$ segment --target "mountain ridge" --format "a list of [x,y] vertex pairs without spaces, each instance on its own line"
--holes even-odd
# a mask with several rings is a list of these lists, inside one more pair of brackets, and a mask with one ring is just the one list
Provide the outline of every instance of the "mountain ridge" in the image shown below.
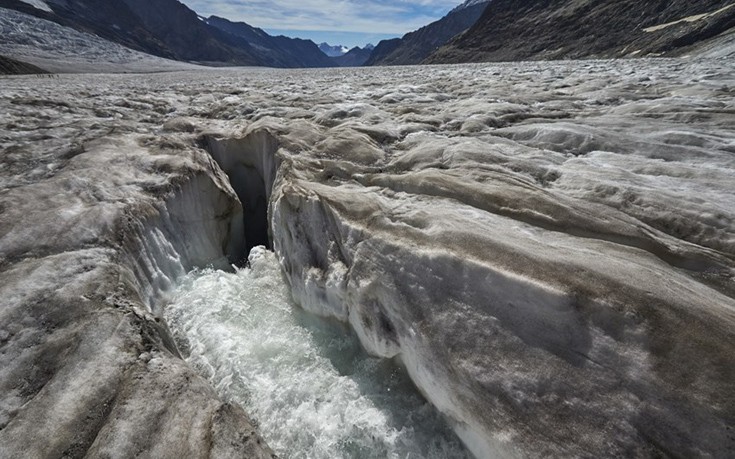
[[261,61],[255,56],[251,47],[244,41],[235,39],[200,21],[196,13],[178,0],[158,0],[151,2],[144,0],[120,0],[112,2],[105,0],[49,0],[46,4],[53,12],[43,10],[18,0],[0,0],[0,6],[48,20],[81,32],[90,33],[115,43],[156,56],[188,62],[207,63],[217,63],[221,65],[262,65]]
[[254,53],[265,65],[285,68],[304,67],[328,67],[334,65],[331,61],[319,48],[313,41],[282,36],[271,36],[262,29],[250,25],[244,22],[236,22],[214,15],[204,19],[205,23],[222,31],[246,41],[254,49]]
[[355,46],[343,55],[331,57],[332,62],[341,67],[362,67],[372,54],[374,48],[368,46],[363,48]]
[[491,0],[469,0],[451,10],[447,15],[440,19],[405,35],[398,42],[392,41],[385,44],[380,53],[370,57],[365,65],[410,65],[419,64],[438,48],[444,45],[455,36],[469,28],[479,19]]
[[436,51],[422,62],[429,64],[473,62],[659,56],[677,56],[697,45],[732,30],[735,26],[735,4],[730,0],[705,0],[697,2],[682,0],[643,2],[631,0],[606,0],[593,2],[589,0],[561,0],[554,2],[543,0],[529,0],[520,5],[514,0],[494,0],[474,26]]
[[15,0],[0,0],[0,6],[56,23],[80,32],[90,33],[106,40],[155,56],[187,62],[218,66],[266,66],[287,68],[302,67],[327,67],[335,65],[312,41],[286,37],[274,37],[243,22],[237,23],[221,18],[213,24],[211,18],[202,18],[186,5],[177,0],[157,0],[153,2],[146,0],[49,0],[44,3]]

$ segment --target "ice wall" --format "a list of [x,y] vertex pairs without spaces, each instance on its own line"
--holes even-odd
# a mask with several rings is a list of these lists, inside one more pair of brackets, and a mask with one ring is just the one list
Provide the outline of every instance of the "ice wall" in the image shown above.
[[278,148],[277,140],[266,129],[245,136],[243,139],[219,138],[215,135],[203,135],[199,142],[212,156],[226,174],[243,207],[242,225],[244,233],[243,251],[239,256],[240,260],[244,260],[252,248],[260,245],[270,247],[272,237],[269,233],[267,213],[274,181],[276,177],[278,162],[275,154]]
[[161,302],[177,279],[195,266],[228,266],[242,250],[242,209],[223,173],[210,158],[189,147],[164,150],[150,144],[151,138],[126,136],[90,142],[72,158],[55,157],[56,170],[40,177],[31,171],[11,178],[20,184],[3,192],[0,249],[3,268],[0,274],[1,319],[0,387],[3,397],[0,406],[0,457],[131,457],[271,457],[241,407],[221,401],[213,389],[182,361],[159,314]]
[[[559,194],[501,168],[487,171],[491,181],[476,172],[518,148],[474,149],[461,141],[418,134],[397,148],[404,150],[377,168],[365,154],[365,147],[341,150],[338,157],[318,151],[336,135],[361,137],[357,128],[336,133],[306,122],[264,119],[229,141],[228,145],[247,145],[260,135],[276,136],[279,149],[271,149],[281,167],[274,180],[269,217],[273,242],[296,301],[307,311],[349,323],[369,353],[402,361],[416,385],[452,422],[458,434],[477,457],[528,457],[597,454],[725,454],[732,443],[727,407],[732,387],[732,323],[735,313],[726,274],[731,268],[728,252],[716,251],[727,241],[708,239],[698,246],[648,226],[624,211]],[[305,130],[317,139],[311,152],[303,154]],[[263,149],[232,149],[223,154],[239,156]],[[438,149],[443,168],[439,171],[423,165],[435,161]],[[511,170],[529,167],[516,162]]]
[[[587,448],[594,451],[627,450],[646,455],[648,435],[678,451],[699,451],[699,434],[711,439],[706,448],[728,447],[728,418],[686,394],[694,389],[710,400],[727,403],[731,357],[715,349],[730,340],[729,333],[716,322],[732,320],[732,300],[691,280],[637,250],[622,249],[606,242],[577,240],[562,234],[546,234],[503,218],[487,218],[453,203],[450,215],[436,203],[428,209],[401,209],[402,225],[379,216],[390,205],[374,195],[364,200],[356,194],[308,185],[309,195],[285,195],[277,203],[273,223],[287,229],[279,233],[275,244],[298,302],[315,314],[332,315],[350,323],[371,354],[399,358],[429,400],[456,422],[457,431],[478,457],[558,455]],[[436,228],[436,218],[451,218],[452,228]],[[633,274],[646,288],[629,285]]]

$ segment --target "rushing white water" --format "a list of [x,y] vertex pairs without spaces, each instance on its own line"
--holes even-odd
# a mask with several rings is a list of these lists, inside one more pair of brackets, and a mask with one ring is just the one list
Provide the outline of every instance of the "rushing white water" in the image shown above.
[[256,421],[269,444],[280,456],[288,458],[466,458],[468,454],[440,414],[419,395],[404,372],[392,362],[369,357],[362,350],[356,338],[346,327],[311,316],[292,304],[275,256],[262,248],[254,248],[249,258],[250,267],[233,273],[211,270],[193,272],[185,277],[166,311],[166,318],[180,348],[188,353],[187,360],[213,383],[223,397],[241,404]]

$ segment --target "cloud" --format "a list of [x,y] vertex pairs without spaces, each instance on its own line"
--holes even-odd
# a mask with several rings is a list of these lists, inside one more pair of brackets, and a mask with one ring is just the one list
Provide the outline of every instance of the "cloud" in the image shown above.
[[462,0],[400,0],[396,1],[380,0],[363,1],[351,0],[277,0],[273,1],[251,0],[182,0],[202,16],[217,15],[236,21],[242,21],[254,26],[269,29],[280,29],[314,31],[331,31],[394,34],[401,35],[421,27],[440,18]]

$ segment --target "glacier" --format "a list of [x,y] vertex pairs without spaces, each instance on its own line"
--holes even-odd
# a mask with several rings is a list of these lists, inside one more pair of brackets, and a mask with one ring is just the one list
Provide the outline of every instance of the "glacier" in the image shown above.
[[660,59],[321,70],[223,69],[144,75],[61,75],[54,78],[3,77],[0,92],[3,156],[0,171],[0,388],[0,443],[8,454],[61,455],[66,452],[119,457],[142,451],[149,457],[245,454],[263,458],[272,454],[242,409],[200,368],[185,362],[167,323],[187,310],[177,299],[177,286],[191,282],[189,271],[209,266],[225,275],[231,264],[242,264],[251,246],[269,245],[295,302],[304,312],[348,325],[368,354],[398,363],[476,457],[688,456],[725,458],[734,452],[735,386],[735,105],[735,73],[728,59]]
[[[70,73],[150,73],[179,70],[189,70],[199,68],[197,65],[163,58],[135,50],[104,39],[94,34],[77,31],[68,27],[18,11],[0,7],[0,55],[9,56],[21,61],[33,64],[50,72]],[[27,0],[26,3],[44,11],[52,12],[47,4],[41,0]]]

